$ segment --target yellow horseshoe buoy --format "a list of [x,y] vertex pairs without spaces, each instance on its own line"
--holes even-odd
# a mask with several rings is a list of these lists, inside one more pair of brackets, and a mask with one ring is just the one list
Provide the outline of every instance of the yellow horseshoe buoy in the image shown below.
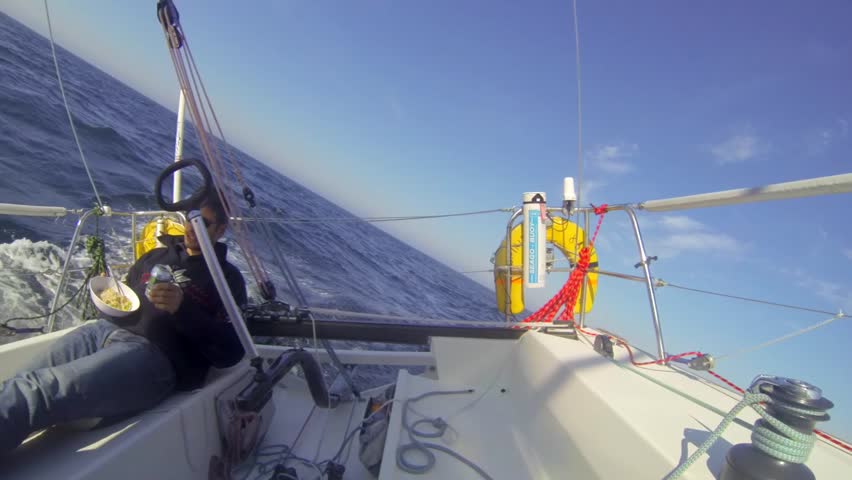
[[138,260],[141,256],[150,251],[161,246],[156,238],[162,235],[171,235],[180,236],[184,235],[184,226],[179,222],[165,217],[161,217],[151,221],[145,225],[141,234],[135,244],[135,258]]
[[[547,226],[547,241],[554,245],[573,265],[578,259],[578,255],[583,246],[585,235],[584,230],[574,223],[560,217],[554,217],[552,225]],[[507,274],[498,267],[504,267],[508,264],[507,257],[506,240],[504,239],[501,243],[495,255],[495,263],[494,276],[498,310],[502,313],[506,313],[507,309],[506,294],[506,286]],[[586,279],[585,308],[586,313],[592,310],[598,283],[598,261],[596,251],[592,246],[589,269]],[[522,312],[524,308],[524,292],[521,272],[511,274],[510,303],[511,314],[517,314]],[[511,231],[511,262],[513,267],[521,268],[523,260],[522,245],[523,224],[518,224]],[[580,313],[582,302],[579,298],[574,308],[574,313]]]

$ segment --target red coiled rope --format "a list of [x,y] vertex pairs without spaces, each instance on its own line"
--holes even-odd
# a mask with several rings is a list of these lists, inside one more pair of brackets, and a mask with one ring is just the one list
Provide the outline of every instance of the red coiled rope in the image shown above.
[[579,253],[579,259],[568,280],[559,292],[537,311],[522,321],[525,322],[552,322],[559,309],[565,306],[560,319],[565,320],[573,319],[574,308],[584,279],[589,268],[591,252],[598,234],[604,217],[607,212],[607,204],[594,208],[594,213],[599,216],[597,226],[588,246],[583,247]]

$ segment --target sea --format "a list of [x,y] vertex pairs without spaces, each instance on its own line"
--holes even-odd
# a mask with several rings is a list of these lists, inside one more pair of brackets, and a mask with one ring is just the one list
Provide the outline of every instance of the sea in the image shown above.
[[[275,249],[292,269],[309,307],[425,318],[500,320],[493,292],[326,199],[251,156],[233,148],[234,157],[259,204],[247,213],[255,217],[270,219],[268,237],[257,224],[250,226],[255,249],[284,301],[295,302],[294,292],[289,291],[271,252]],[[77,209],[93,208],[97,201],[75,143],[60,92],[48,40],[8,16],[0,14],[0,203],[58,206]],[[173,160],[176,114],[57,45],[60,70],[77,132],[101,200],[115,211],[157,210],[153,185],[159,172]],[[0,322],[13,318],[41,316],[48,312],[78,216],[56,218],[0,216]],[[104,239],[108,263],[118,266],[132,263],[128,217],[99,217],[83,230],[84,239],[93,234]],[[72,252],[71,279],[61,303],[82,286],[86,268],[92,263],[82,244]],[[69,327],[81,322],[81,307],[75,298],[56,315],[56,329]],[[198,143],[190,128],[185,138],[184,157],[202,157]],[[44,327],[45,317],[11,322],[14,327]],[[232,261],[248,275],[246,262],[237,248],[230,249]],[[388,380],[392,370],[364,380],[371,384]],[[29,336],[0,336],[0,345]],[[261,301],[258,290],[249,288],[255,304]],[[316,222],[286,221],[299,219],[330,219]],[[401,348],[386,344],[378,348]]]

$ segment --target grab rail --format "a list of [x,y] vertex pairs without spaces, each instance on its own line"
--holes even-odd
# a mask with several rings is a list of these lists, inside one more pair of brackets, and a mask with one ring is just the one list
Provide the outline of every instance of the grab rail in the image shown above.
[[82,213],[82,210],[73,210],[62,207],[48,206],[39,206],[16,204],[0,203],[0,215],[31,216],[39,216],[62,217],[70,213]]
[[[646,254],[644,242],[633,205],[623,204],[607,206],[607,211],[624,211],[630,218],[639,253],[639,262],[636,267],[642,266],[650,306],[656,341],[658,360],[666,360],[666,354],[660,318],[656,300],[654,280],[651,275],[650,261],[654,259]],[[511,217],[506,230],[506,251],[507,265],[512,266],[512,255],[511,232],[513,230],[515,221],[520,217],[521,210],[517,209]],[[506,268],[506,295],[505,316],[506,322],[510,323],[511,307],[511,282],[512,268]],[[587,221],[589,215],[596,213],[594,208],[583,207],[574,209],[571,213],[583,214]],[[550,207],[547,212],[562,212],[562,208]],[[584,307],[581,311],[581,325],[585,324]],[[588,221],[583,222],[588,225]]]
[[[131,219],[131,252],[134,248],[136,243],[136,221],[138,217],[151,217],[175,215],[185,224],[185,219],[182,214],[163,211],[148,211],[116,212],[105,206],[102,211],[97,208],[84,211],[66,210],[70,213],[82,213],[77,222],[70,244],[66,253],[66,257],[63,266],[60,280],[54,295],[49,312],[45,333],[49,333],[53,331],[55,327],[56,308],[59,304],[63,290],[67,287],[67,281],[72,255],[77,245],[82,229],[88,220],[93,214],[102,213],[108,216],[129,216]],[[58,207],[47,207],[50,208],[60,208]]]

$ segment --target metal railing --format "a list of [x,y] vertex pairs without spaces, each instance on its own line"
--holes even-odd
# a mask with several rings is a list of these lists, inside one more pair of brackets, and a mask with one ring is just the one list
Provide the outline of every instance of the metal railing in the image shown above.
[[[656,257],[649,257],[646,252],[644,242],[633,205],[612,205],[607,207],[607,212],[618,211],[624,211],[629,216],[639,252],[639,261],[636,268],[642,266],[644,278],[636,277],[645,283],[651,311],[651,315],[655,333],[658,361],[667,358],[655,292],[655,287],[650,268],[650,262]],[[518,272],[512,267],[512,248],[511,233],[515,226],[516,220],[521,216],[522,210],[518,208],[510,218],[506,230],[506,267],[497,269],[505,271],[506,278],[505,317],[507,323],[511,322],[511,289],[512,275]],[[571,212],[583,216],[585,225],[584,246],[588,245],[589,215],[594,213],[594,208],[583,207],[585,208],[576,208]],[[581,293],[580,326],[585,326],[585,299],[586,281],[584,280]],[[563,208],[549,207],[547,213],[557,213],[562,212]]]
[[45,333],[50,333],[55,329],[56,310],[62,297],[63,292],[67,286],[68,275],[73,253],[78,243],[83,228],[92,215],[100,214],[106,216],[130,217],[132,230],[130,247],[132,253],[135,257],[135,251],[137,240],[137,219],[140,217],[161,217],[165,218],[172,217],[185,224],[185,219],[183,214],[163,211],[148,211],[118,212],[112,211],[109,207],[105,207],[103,211],[96,208],[83,212],[77,222],[66,256],[61,273],[60,280],[54,295],[49,312]]

